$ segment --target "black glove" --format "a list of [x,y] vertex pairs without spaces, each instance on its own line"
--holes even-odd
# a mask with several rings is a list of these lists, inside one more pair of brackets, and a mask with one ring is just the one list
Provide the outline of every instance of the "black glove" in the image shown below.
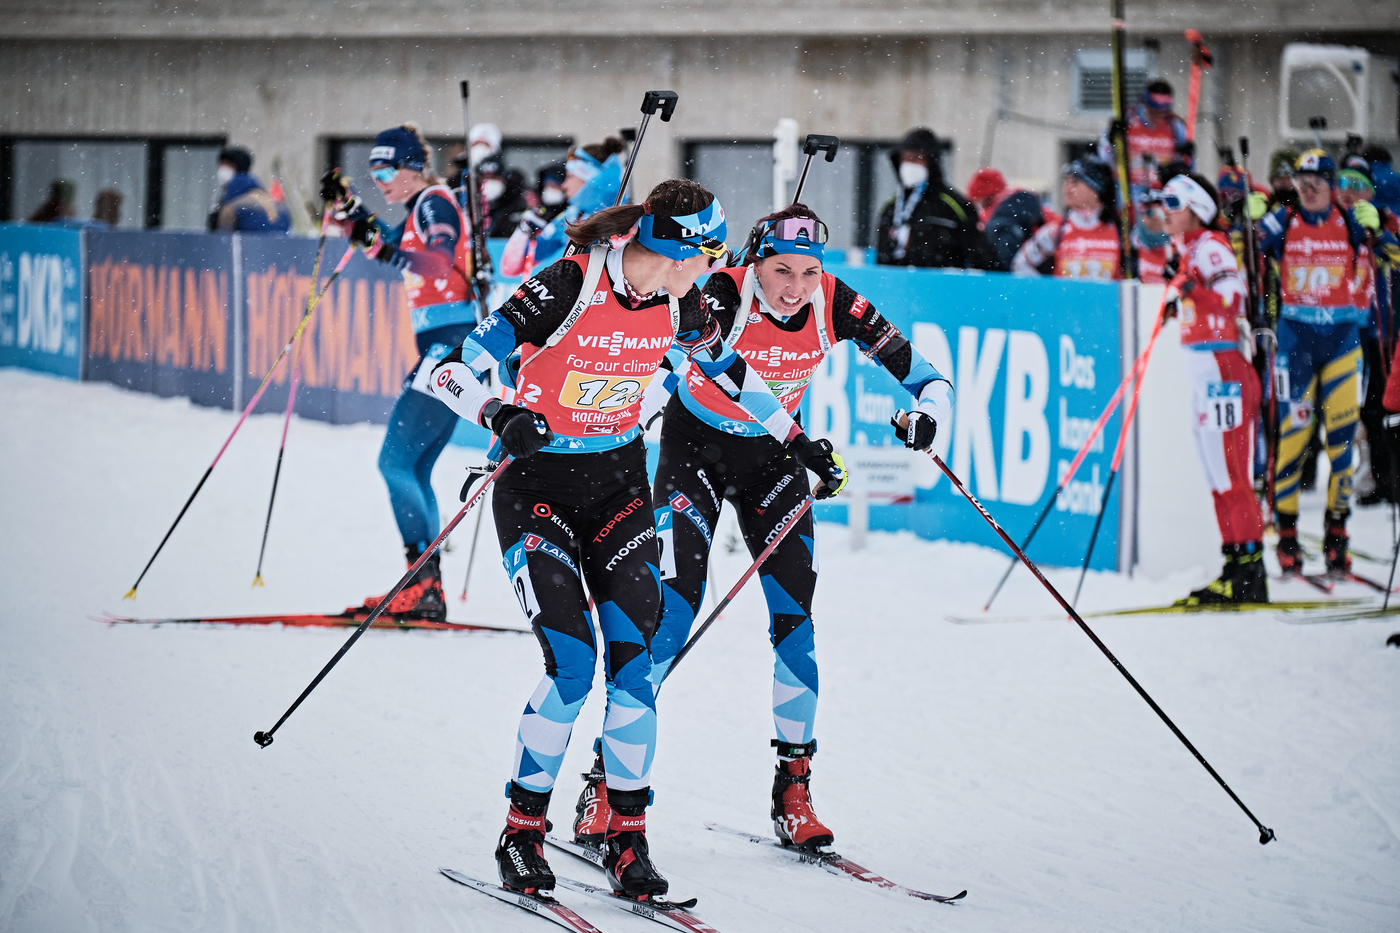
[[517,406],[504,404],[492,399],[487,405],[483,419],[487,427],[499,437],[503,451],[518,460],[531,456],[551,443],[555,437],[544,415]]
[[906,426],[901,426],[898,414],[891,418],[891,424],[894,428],[896,436],[907,448],[917,450],[928,450],[936,437],[937,423],[933,417],[925,412],[914,410],[906,413]]
[[1400,414],[1387,412],[1383,420],[1383,424],[1391,457],[1395,458],[1400,455]]
[[814,473],[820,478],[821,482],[813,491],[813,497],[819,500],[833,497],[843,489],[849,480],[849,474],[840,455],[834,452],[831,442],[824,438],[813,442],[803,432],[785,445],[787,451],[797,463]]
[[323,201],[330,204],[346,201],[354,196],[353,184],[350,178],[338,168],[333,168],[326,171],[321,178],[320,196]]
[[372,214],[355,220],[352,226],[350,237],[352,243],[361,247],[366,254],[382,262],[390,263],[397,250],[384,240],[376,223],[376,216]]
[[1182,143],[1176,147],[1176,152],[1186,161],[1192,161],[1196,153],[1196,144],[1189,140]]

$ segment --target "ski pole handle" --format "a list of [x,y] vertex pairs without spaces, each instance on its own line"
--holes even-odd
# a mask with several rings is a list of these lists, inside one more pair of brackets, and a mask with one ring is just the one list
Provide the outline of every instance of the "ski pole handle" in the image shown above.
[[[646,91],[641,108],[643,114],[650,116],[660,111],[660,119],[664,122],[669,122],[674,112],[678,102],[678,93],[668,90]],[[637,139],[640,143],[640,131]]]
[[798,181],[791,203],[799,203],[813,158],[820,152],[825,152],[825,162],[833,162],[839,147],[839,137],[810,134],[805,139],[802,150],[806,157],[801,175]]

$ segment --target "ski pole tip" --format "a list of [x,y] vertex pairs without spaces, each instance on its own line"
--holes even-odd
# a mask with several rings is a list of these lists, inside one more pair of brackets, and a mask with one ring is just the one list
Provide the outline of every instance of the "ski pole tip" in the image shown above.
[[137,588],[134,585],[123,597],[124,600],[130,600],[134,602],[136,599]]
[[1276,839],[1274,831],[1270,828],[1266,827],[1261,827],[1261,831],[1259,841],[1262,846]]
[[260,731],[256,731],[253,738],[256,744],[264,748],[270,745],[274,740],[272,735]]
[[257,574],[251,586],[254,588],[264,587],[265,585],[261,574]]

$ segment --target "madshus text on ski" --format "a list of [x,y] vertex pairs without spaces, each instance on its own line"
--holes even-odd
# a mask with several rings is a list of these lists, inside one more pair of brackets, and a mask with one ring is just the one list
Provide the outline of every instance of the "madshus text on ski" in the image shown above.
[[[545,674],[524,705],[504,794],[509,801],[494,853],[500,885],[445,868],[447,877],[577,931],[595,927],[553,897],[559,887],[681,930],[712,929],[675,899],[647,844],[660,689],[749,576],[758,574],[767,603],[773,654],[771,844],[790,859],[925,901],[961,900],[906,888],[832,851],[837,833],[817,815],[811,791],[819,688],[812,606],[818,572],[812,503],[840,495],[851,475],[830,440],[810,437],[795,416],[816,371],[837,342],[848,341],[910,396],[889,424],[898,443],[929,456],[979,513],[1270,841],[1273,836],[1023,552],[1118,406],[1124,410],[1103,502],[1112,490],[1153,350],[1166,320],[1178,320],[1196,441],[1224,544],[1222,574],[1175,604],[1177,611],[1244,610],[1269,603],[1265,529],[1277,528],[1276,558],[1284,579],[1329,591],[1339,582],[1391,588],[1353,571],[1347,529],[1363,381],[1378,387],[1396,351],[1389,296],[1400,253],[1400,180],[1377,148],[1275,154],[1264,187],[1247,170],[1248,140],[1214,181],[1194,170],[1195,78],[1187,120],[1175,116],[1173,88],[1158,79],[1130,107],[1116,79],[1115,117],[1096,150],[1064,167],[1062,217],[988,167],[974,175],[967,200],[947,185],[938,166],[939,140],[923,127],[909,132],[890,154],[898,192],[881,214],[876,249],[881,262],[993,269],[1074,279],[1138,279],[1167,286],[1150,337],[1029,534],[1018,546],[931,448],[954,412],[953,386],[878,309],[879,295],[861,295],[826,268],[827,224],[801,198],[814,157],[835,158],[839,139],[809,135],[798,189],[787,207],[732,226],[716,195],[692,179],[667,179],[632,201],[631,173],[651,119],[671,120],[680,100],[673,91],[647,91],[635,137],[572,147],[564,163],[541,174],[533,202],[507,205],[498,129],[467,120],[468,83],[461,85],[467,147],[452,183],[434,174],[432,147],[412,122],[379,132],[365,164],[332,169],[321,178],[322,236],[347,235],[353,247],[322,284],[318,263],[301,327],[354,252],[402,272],[419,354],[395,403],[379,460],[409,566],[394,588],[334,615],[206,620],[355,626],[349,639],[272,728],[254,736],[263,747],[368,627],[451,628],[437,549],[489,490],[506,576],[543,651]],[[547,816],[576,718],[593,689],[601,631],[606,710],[567,834],[554,835]],[[428,477],[460,417],[491,431],[490,463],[467,479],[457,516],[442,526]],[[1312,438],[1320,432],[1331,467],[1320,547],[1325,573],[1306,574],[1297,516]],[[754,564],[699,626],[715,532],[727,501]],[[524,282],[494,309],[486,305],[493,275],[486,232],[509,233],[501,269]],[[392,227],[368,209],[354,180],[361,173],[407,217]],[[600,870],[607,888],[556,875],[547,846]],[[298,328],[233,430],[237,432],[279,366],[300,360]],[[1376,408],[1400,412],[1400,366],[1390,365]],[[1400,445],[1400,413],[1377,419],[1371,446]],[[135,583],[139,584],[232,439],[230,434]],[[659,424],[659,464],[649,477],[643,435]],[[764,837],[711,825],[736,840],[768,844]],[[1198,36],[1196,68],[1210,61]],[[1399,499],[1393,477],[1380,494]]]

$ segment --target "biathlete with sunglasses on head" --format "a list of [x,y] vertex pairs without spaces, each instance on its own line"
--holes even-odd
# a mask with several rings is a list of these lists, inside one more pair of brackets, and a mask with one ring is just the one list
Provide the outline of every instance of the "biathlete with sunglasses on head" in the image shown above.
[[[554,888],[555,879],[543,854],[545,814],[575,719],[591,689],[596,657],[588,593],[594,598],[605,643],[606,708],[602,744],[610,818],[603,832],[604,866],[614,891],[641,900],[666,893],[668,885],[649,859],[644,823],[657,730],[650,647],[661,611],[660,555],[638,418],[642,395],[672,343],[682,347],[701,376],[773,439],[773,450],[790,453],[834,489],[846,481],[828,442],[811,442],[758,376],[729,347],[694,283],[724,251],[724,211],[711,193],[691,180],[671,180],[654,187],[644,204],[605,208],[569,230],[574,243],[598,243],[589,252],[561,260],[527,281],[439,364],[432,376],[433,391],[450,409],[494,431],[504,453],[516,458],[496,485],[493,502],[498,535],[511,583],[544,651],[546,674],[527,703],[518,732],[506,825],[495,854],[504,885],[527,893]],[[514,404],[501,403],[477,380],[519,346],[522,356]]]
[[[951,416],[952,386],[867,299],[822,268],[827,229],[808,207],[796,203],[758,222],[743,266],[718,270],[705,285],[704,297],[732,347],[770,387],[788,412],[796,412],[813,374],[835,341],[849,340],[903,385],[917,401],[902,439],[910,448],[927,449]],[[812,493],[806,476],[767,430],[701,373],[690,370],[666,405],[653,498],[662,545],[664,614],[651,651],[658,685],[688,637],[703,598],[709,555],[724,499],[733,504],[750,553],[756,557]],[[775,654],[772,702],[778,760],[770,813],[780,842],[810,850],[833,843],[833,834],[815,815],[808,789],[818,686],[811,607],[818,571],[813,519],[808,510],[758,571],[770,611],[770,637]],[[598,845],[609,819],[610,779],[596,763],[577,806],[576,842]],[[839,488],[817,488],[818,499],[835,494]]]
[[1248,289],[1228,237],[1221,229],[1217,195],[1208,181],[1198,174],[1173,176],[1155,196],[1165,211],[1165,231],[1172,235],[1180,266],[1167,291],[1168,313],[1179,317],[1183,358],[1194,396],[1194,431],[1197,448],[1211,488],[1226,562],[1220,577],[1178,603],[1186,605],[1268,601],[1267,577],[1263,561],[1263,522],[1253,486],[1254,437],[1261,392],[1259,377],[1252,363],[1255,342],[1247,317]]
[[[404,124],[378,134],[368,161],[374,183],[389,203],[402,203],[409,214],[401,225],[390,227],[365,208],[350,179],[339,169],[331,169],[322,178],[321,196],[339,218],[351,225],[351,239],[364,248],[366,255],[401,269],[420,358],[406,377],[392,411],[379,461],[410,567],[440,532],[440,518],[430,480],[433,466],[450,439],[458,418],[433,399],[426,383],[433,366],[469,334],[477,321],[471,293],[470,224],[450,191],[432,171],[429,147],[415,124]],[[447,619],[437,552],[423,564],[413,581],[394,597],[385,612],[399,618]],[[349,611],[367,614],[384,599],[374,595]]]

